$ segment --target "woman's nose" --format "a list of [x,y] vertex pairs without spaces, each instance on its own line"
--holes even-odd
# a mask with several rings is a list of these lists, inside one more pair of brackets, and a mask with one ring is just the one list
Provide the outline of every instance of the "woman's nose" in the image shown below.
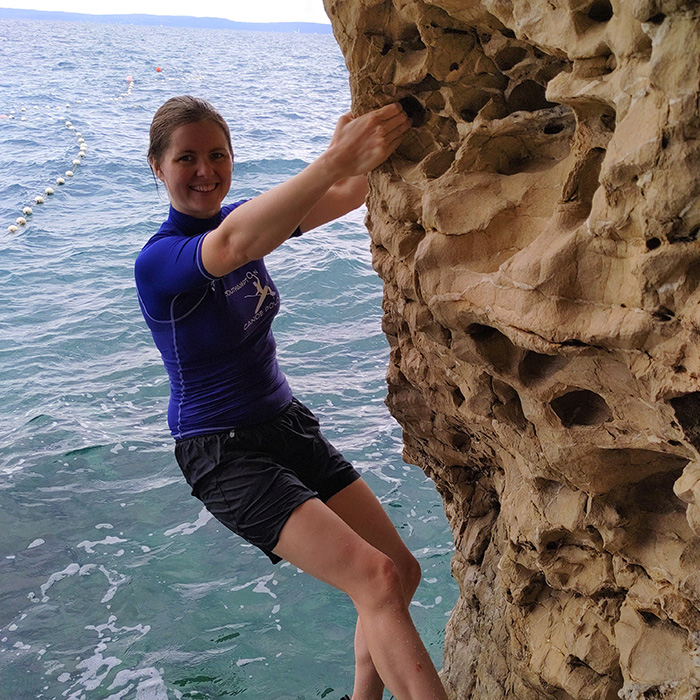
[[202,159],[197,162],[197,174],[201,176],[205,176],[211,174],[213,170],[210,162],[206,159]]

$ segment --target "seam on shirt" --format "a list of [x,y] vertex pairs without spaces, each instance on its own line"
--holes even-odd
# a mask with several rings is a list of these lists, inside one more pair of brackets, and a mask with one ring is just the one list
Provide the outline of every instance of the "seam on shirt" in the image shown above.
[[178,437],[181,437],[182,432],[181,425],[181,417],[182,407],[184,402],[186,389],[178,345],[176,329],[177,319],[173,318],[174,306],[178,296],[177,294],[172,300],[170,305],[171,323],[172,339],[178,374],[180,381],[180,399],[178,403],[177,420],[177,429]]
[[220,278],[211,275],[204,267],[201,250],[204,238],[211,232],[206,232],[202,235],[201,235],[198,241],[196,251],[196,263],[199,270],[201,274],[211,281],[214,281]]
[[177,293],[171,300],[170,311],[171,314],[169,318],[165,320],[160,320],[151,315],[146,308],[141,296],[137,291],[138,298],[144,313],[148,316],[149,319],[156,323],[168,324],[181,321],[188,317],[204,300],[208,292],[211,283],[208,283],[201,298],[193,305],[191,309],[178,318],[172,318],[174,302],[182,295]]

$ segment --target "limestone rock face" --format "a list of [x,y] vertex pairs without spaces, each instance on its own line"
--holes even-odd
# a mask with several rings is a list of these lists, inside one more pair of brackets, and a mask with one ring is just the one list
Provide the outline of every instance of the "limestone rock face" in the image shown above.
[[388,404],[404,430],[405,458],[430,474],[443,498],[456,543],[453,571],[462,592],[447,629],[443,677],[452,697],[480,700],[700,698],[700,7],[695,0],[326,0],[326,8],[349,67],[355,108],[359,112],[405,97],[416,125],[391,161],[373,174],[368,209],[374,264],[385,283],[385,330],[391,346]]

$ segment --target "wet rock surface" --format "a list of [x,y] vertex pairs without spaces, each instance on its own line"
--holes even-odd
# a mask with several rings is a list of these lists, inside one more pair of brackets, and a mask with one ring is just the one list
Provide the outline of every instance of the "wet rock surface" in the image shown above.
[[324,0],[350,71],[354,105],[359,112],[403,98],[415,126],[391,161],[372,175],[368,211],[374,264],[385,283],[384,327],[391,346],[388,404],[404,430],[405,460],[422,467],[440,490],[457,546],[452,568],[462,594],[447,627],[444,678],[452,698],[594,700],[700,697],[700,196],[700,6],[678,0]]

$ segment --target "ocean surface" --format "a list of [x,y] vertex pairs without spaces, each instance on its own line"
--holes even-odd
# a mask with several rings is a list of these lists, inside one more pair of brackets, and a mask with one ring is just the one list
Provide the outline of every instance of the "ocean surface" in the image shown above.
[[[253,196],[295,173],[324,150],[337,118],[350,107],[346,68],[332,36],[8,20],[0,21],[0,592],[0,699],[139,700],[245,698],[255,700],[338,698],[352,689],[354,611],[346,597],[286,564],[272,566],[266,557],[211,519],[190,493],[175,464],[165,418],[168,390],[165,373],[139,311],[131,272],[137,252],[166,216],[168,203],[162,185],[158,192],[145,159],[149,123],[154,110],[171,95],[190,93],[210,99],[230,122],[236,153],[232,199]],[[282,310],[275,323],[281,362],[295,393],[318,413],[327,435],[360,469],[422,565],[424,578],[410,610],[437,665],[441,665],[444,627],[458,594],[449,572],[453,544],[438,494],[422,471],[401,461],[401,431],[384,406],[387,345],[380,328],[382,287],[372,267],[361,211],[279,248],[267,261],[282,295]]]

